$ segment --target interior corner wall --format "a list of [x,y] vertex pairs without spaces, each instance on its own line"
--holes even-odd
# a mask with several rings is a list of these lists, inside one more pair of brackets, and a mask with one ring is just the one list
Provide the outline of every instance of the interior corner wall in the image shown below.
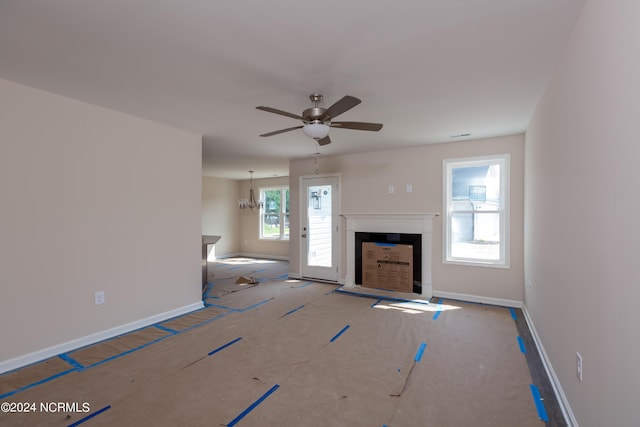
[[[201,303],[201,136],[0,79],[0,193],[2,197],[0,223],[0,353],[0,363],[18,359],[164,313]],[[95,305],[93,295],[98,291],[105,291],[105,304]]]
[[[640,422],[637,400],[640,390],[637,361],[640,350],[637,326],[640,322],[639,250],[640,230],[637,213],[640,209],[638,170],[640,145],[633,127],[640,113],[640,59],[637,43],[640,38],[640,1],[587,0],[564,52],[529,125],[525,140],[525,219],[525,306],[577,423],[582,426],[639,426]],[[576,377],[576,351],[583,356],[583,382]]]
[[[260,228],[260,219],[259,210],[242,209],[237,209],[237,200],[236,207],[240,222],[240,242],[241,254],[258,257],[281,259],[288,259],[290,244],[288,240],[268,240],[259,238]],[[260,188],[276,187],[281,186],[289,186],[289,177],[273,177],[275,178],[253,179],[253,186],[256,198],[260,197]],[[239,191],[236,198],[248,198],[251,186],[249,180],[241,180]]]
[[[434,291],[486,299],[503,300],[509,303],[520,304],[523,299],[523,148],[524,136],[520,135],[438,144],[384,151],[324,157],[318,159],[318,173],[323,174],[340,173],[340,187],[341,213],[439,213],[433,224],[433,235],[432,282]],[[447,159],[493,155],[510,153],[511,165],[510,197],[511,201],[510,220],[510,269],[443,264],[443,160]],[[314,175],[317,166],[312,158],[290,161],[291,203],[291,229],[290,274],[299,276],[301,271],[300,250],[300,230],[299,194],[300,177]],[[341,259],[339,267],[339,279],[343,281],[346,273],[346,223],[341,223]],[[394,185],[394,194],[389,194],[388,187]],[[412,192],[405,191],[408,184],[412,185]]]
[[202,176],[202,235],[217,235],[222,237],[214,246],[214,251],[216,257],[221,257],[238,254],[240,251],[240,220],[238,205],[237,201],[240,187],[239,181],[235,180]]

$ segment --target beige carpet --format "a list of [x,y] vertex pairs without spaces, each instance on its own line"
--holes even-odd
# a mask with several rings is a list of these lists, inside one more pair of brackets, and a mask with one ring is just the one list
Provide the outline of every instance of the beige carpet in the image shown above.
[[[530,388],[531,380],[523,353],[518,344],[516,326],[508,309],[449,301],[438,303],[387,301],[334,292],[337,286],[285,279],[286,262],[260,263],[230,260],[211,264],[209,285],[205,292],[207,308],[0,376],[0,402],[78,402],[79,411],[0,413],[0,425],[72,425],[77,422],[87,426],[217,426],[542,426]],[[236,284],[238,276],[251,275],[259,282],[254,286]],[[82,412],[85,401],[90,410]]]

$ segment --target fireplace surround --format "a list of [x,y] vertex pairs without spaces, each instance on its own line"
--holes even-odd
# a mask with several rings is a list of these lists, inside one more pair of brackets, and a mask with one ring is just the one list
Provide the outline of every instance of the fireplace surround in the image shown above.
[[421,285],[413,288],[420,291],[421,298],[431,298],[432,292],[431,272],[433,219],[439,214],[341,214],[346,219],[347,243],[347,269],[345,279],[345,287],[352,287],[360,286],[356,281],[356,233],[368,233],[421,235]]

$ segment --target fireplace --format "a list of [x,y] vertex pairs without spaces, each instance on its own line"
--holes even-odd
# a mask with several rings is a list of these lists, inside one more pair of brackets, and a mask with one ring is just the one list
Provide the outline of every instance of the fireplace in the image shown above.
[[[419,258],[414,258],[414,266],[418,264],[420,271],[419,279],[416,278],[414,269],[414,293],[428,299],[432,296],[431,272],[433,219],[438,214],[343,214],[346,220],[347,236],[347,270],[345,278],[345,287],[355,287],[360,285],[356,276],[356,233],[362,233],[377,238],[381,235],[385,235],[384,239],[416,239],[416,237],[405,237],[409,235],[418,235],[419,243],[415,240],[409,240],[414,246],[414,257],[418,245]],[[362,265],[360,260],[357,265]]]

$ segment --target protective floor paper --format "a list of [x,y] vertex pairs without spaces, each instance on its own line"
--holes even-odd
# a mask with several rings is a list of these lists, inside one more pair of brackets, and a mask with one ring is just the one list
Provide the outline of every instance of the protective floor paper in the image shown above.
[[[58,357],[0,376],[0,393],[12,393],[1,402],[88,402],[91,411],[0,413],[0,425],[67,426],[93,415],[84,425],[99,426],[215,426],[219,425],[244,426],[542,426],[530,390],[531,379],[524,354],[520,351],[515,323],[509,309],[447,300],[433,303],[372,299],[335,292],[337,286],[303,281],[290,281],[275,267],[286,268],[286,263],[269,264],[266,279],[251,287],[232,288],[241,275],[258,275],[261,265],[242,260],[210,266],[214,279],[204,297],[207,308],[66,354],[72,361]],[[214,281],[225,274],[225,292],[212,293],[222,282]]]

